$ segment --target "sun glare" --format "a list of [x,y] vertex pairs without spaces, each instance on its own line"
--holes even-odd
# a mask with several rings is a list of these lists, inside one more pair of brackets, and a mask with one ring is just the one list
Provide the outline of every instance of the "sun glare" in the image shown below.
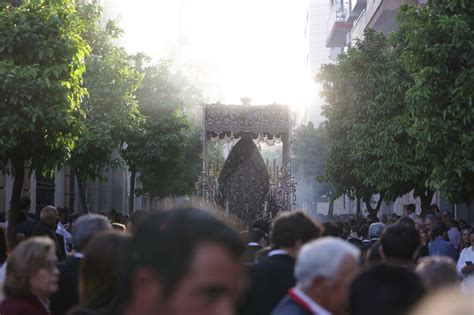
[[310,106],[317,89],[306,69],[307,43],[305,32],[307,3],[303,1],[285,0],[243,0],[239,1],[221,0],[123,0],[120,18],[120,23],[126,34],[122,40],[127,49],[133,51],[144,51],[156,59],[169,58],[186,65],[202,65],[201,69],[206,68],[206,75],[199,75],[200,83],[209,102],[217,102],[239,104],[242,97],[250,97],[253,104],[264,104],[277,103],[290,105],[294,111],[302,113]]

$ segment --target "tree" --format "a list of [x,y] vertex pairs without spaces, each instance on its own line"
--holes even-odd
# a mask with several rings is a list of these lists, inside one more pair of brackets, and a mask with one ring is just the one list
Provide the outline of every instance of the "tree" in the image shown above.
[[[320,75],[324,88],[324,95],[328,104],[324,109],[324,113],[328,119],[325,125],[328,135],[329,147],[327,176],[336,186],[339,192],[349,192],[364,200],[370,215],[377,215],[383,199],[392,200],[413,190],[422,199],[423,209],[427,211],[434,192],[425,185],[429,174],[430,160],[415,155],[416,140],[407,133],[413,121],[405,102],[405,93],[413,80],[400,64],[399,51],[393,48],[383,34],[368,30],[365,34],[364,40],[357,42],[355,48],[349,49],[347,53],[341,56],[337,64],[324,67]],[[380,199],[374,209],[370,203],[371,196],[376,193],[380,194]]]
[[323,177],[325,173],[326,139],[323,128],[319,127],[315,128],[313,123],[309,122],[308,125],[303,125],[297,128],[294,133],[292,139],[292,147],[294,155],[293,164],[294,174],[298,183],[298,188],[297,195],[298,199],[311,203],[316,201],[323,195],[327,195],[334,189],[328,183],[316,181]]
[[416,139],[416,153],[421,159],[429,157],[433,162],[428,183],[430,187],[440,190],[453,201],[467,201],[472,198],[474,191],[474,59],[474,2],[457,0],[431,0],[427,5],[418,7],[403,6],[399,14],[400,28],[397,34],[397,45],[402,49],[401,60],[406,70],[413,77],[413,81],[406,94],[407,107],[414,120],[409,134]]
[[[354,95],[351,90],[353,82],[346,77],[346,72],[352,71],[350,61],[348,55],[353,54],[355,49],[351,49],[347,55],[342,55],[337,64],[327,64],[322,66],[317,78],[322,84],[323,89],[322,94],[327,104],[323,107],[323,114],[327,119],[322,125],[326,136],[327,144],[327,152],[324,179],[329,182],[334,186],[335,190],[332,198],[336,198],[344,193],[359,199],[364,198],[368,206],[370,206],[370,197],[378,192],[375,186],[356,176],[354,171],[360,162],[357,159],[353,145],[353,138],[354,126],[360,113],[357,112],[353,99]],[[371,211],[371,207],[367,210]]]
[[15,177],[11,199],[8,229],[8,239],[12,244],[16,233],[16,218],[19,213],[19,205],[24,176],[25,163],[29,163],[36,172],[52,171],[56,166],[68,158],[82,128],[83,113],[79,104],[86,91],[81,85],[84,69],[84,60],[90,48],[80,35],[85,26],[76,13],[73,0],[56,0],[54,1],[29,1],[17,7],[2,3],[0,9],[0,110],[2,114],[0,118],[0,160],[3,165],[8,161]]
[[88,26],[83,35],[92,48],[90,55],[86,61],[86,72],[84,76],[84,85],[88,91],[88,95],[82,100],[82,107],[86,114],[85,123],[86,127],[78,141],[69,163],[77,178],[81,203],[84,211],[88,212],[85,198],[84,183],[88,180],[102,180],[102,171],[108,167],[116,167],[123,163],[119,155],[113,153],[121,148],[129,134],[139,130],[142,119],[134,94],[140,83],[142,76],[133,67],[133,59],[126,53],[124,49],[115,45],[112,41],[119,37],[122,32],[113,21],[107,21],[105,27],[101,27],[101,9],[99,5],[83,1],[79,1],[77,5],[81,17],[86,21]]
[[128,134],[127,141],[127,148],[121,151],[121,155],[127,163],[131,172],[130,184],[131,192],[129,202],[129,211],[133,212],[136,176],[139,172],[143,188],[138,193],[146,193],[153,197],[163,197],[191,193],[200,173],[201,161],[199,155],[201,148],[199,137],[199,133],[185,113],[190,111],[199,97],[191,85],[179,75],[172,74],[169,61],[163,61],[158,64],[152,64],[150,58],[142,54],[137,54],[134,58],[134,65],[136,70],[144,76],[143,81],[136,93],[140,111],[146,116],[142,128]]

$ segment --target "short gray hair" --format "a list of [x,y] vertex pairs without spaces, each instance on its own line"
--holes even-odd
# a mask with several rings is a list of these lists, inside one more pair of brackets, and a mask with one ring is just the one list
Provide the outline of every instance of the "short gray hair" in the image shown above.
[[48,221],[52,218],[57,218],[58,214],[57,208],[53,206],[49,205],[44,207],[43,207],[40,213],[40,220],[43,221]]
[[380,238],[384,229],[385,229],[385,225],[384,223],[376,222],[377,223],[372,223],[369,227],[369,238]]
[[297,283],[297,285],[303,288],[308,288],[311,284],[314,278],[319,276],[331,280],[337,280],[339,270],[343,261],[347,256],[352,257],[358,262],[360,258],[360,250],[351,244],[341,239],[333,237],[324,237],[324,238],[313,241],[303,246],[298,255],[295,267],[295,276]]
[[74,223],[72,231],[72,239],[73,247],[78,251],[82,251],[89,240],[94,236],[104,231],[111,229],[111,225],[108,218],[102,215],[96,214],[85,214],[77,219]]
[[427,289],[432,290],[438,289],[452,285],[458,284],[459,282],[458,276],[455,263],[450,257],[444,256],[428,256],[420,259],[418,264],[416,268],[416,272],[420,277],[424,283]]

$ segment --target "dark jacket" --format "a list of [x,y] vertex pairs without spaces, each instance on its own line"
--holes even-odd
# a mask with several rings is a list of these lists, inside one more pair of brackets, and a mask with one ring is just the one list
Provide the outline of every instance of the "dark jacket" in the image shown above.
[[280,302],[271,314],[274,315],[313,315],[313,313],[303,308],[287,295],[284,299],[280,301]]
[[57,292],[51,296],[51,311],[52,315],[62,315],[66,314],[68,310],[77,305],[79,301],[78,285],[79,281],[79,269],[81,258],[73,257],[68,257],[64,263],[59,266],[60,273],[59,280],[59,288]]
[[24,297],[7,297],[0,305],[0,314],[5,315],[49,315],[49,311],[43,305],[34,295],[29,295]]
[[270,315],[272,311],[276,306],[280,300],[284,298],[290,288],[294,287],[295,283],[293,274],[295,261],[291,256],[280,254],[271,256],[258,263],[251,265],[249,269],[250,285],[244,305],[242,306],[240,314],[245,315]]
[[258,251],[262,249],[263,248],[259,245],[247,245],[245,255],[246,262],[249,264],[251,264],[255,262],[255,256],[257,252]]
[[30,237],[37,222],[36,220],[22,213],[20,215],[20,220],[17,226],[17,233],[21,233],[25,235],[26,238]]
[[38,221],[34,228],[32,232],[32,236],[46,236],[48,237],[55,242],[56,247],[56,251],[57,257],[60,262],[64,261],[66,257],[66,255],[64,247],[64,241],[61,235],[55,233],[55,232],[50,226],[43,222],[39,221]]

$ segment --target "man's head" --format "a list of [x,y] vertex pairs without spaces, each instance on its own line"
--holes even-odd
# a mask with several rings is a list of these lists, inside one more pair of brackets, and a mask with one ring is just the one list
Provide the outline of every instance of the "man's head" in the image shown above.
[[56,230],[58,221],[58,213],[57,209],[53,206],[46,206],[44,207],[43,207],[40,213],[40,220],[47,225],[53,230]]
[[67,208],[61,207],[57,207],[58,215],[59,220],[64,224],[67,223],[69,216],[69,210]]
[[423,257],[419,262],[416,268],[416,272],[420,277],[428,290],[433,291],[446,287],[453,286],[459,283],[458,275],[456,269],[456,265],[454,261],[450,258],[445,256],[431,256],[429,257]]
[[358,269],[360,257],[360,250],[351,244],[338,238],[330,237],[325,237],[304,245],[298,255],[295,267],[295,278],[297,282],[297,286],[318,303],[335,315],[341,313],[345,307],[345,302],[347,298],[347,290],[352,274]]
[[445,223],[447,223],[448,220],[453,218],[452,217],[452,216],[450,212],[446,211],[444,211],[441,216],[442,221]]
[[438,222],[431,231],[431,235],[430,236],[432,240],[436,239],[437,237],[441,237],[446,239],[446,234],[448,230],[446,224],[442,222]]
[[265,247],[266,244],[265,239],[266,236],[264,232],[259,229],[250,229],[248,232],[248,241],[250,242],[259,244],[261,247]]
[[436,204],[432,204],[430,207],[430,213],[436,216],[437,215],[440,213],[440,209],[439,208]]
[[372,223],[369,227],[369,237],[370,239],[379,238],[381,237],[382,233],[385,228],[385,224],[376,222],[378,223]]
[[322,224],[324,229],[322,237],[323,236],[328,236],[339,237],[341,233],[341,230],[339,226],[336,222],[328,221]]
[[24,214],[28,214],[30,212],[31,206],[31,201],[29,197],[27,196],[22,196],[20,199],[20,209]]
[[270,221],[263,218],[260,218],[251,223],[251,229],[258,229],[262,231],[266,234],[270,234],[271,221],[270,223]]
[[427,215],[425,219],[425,227],[429,230],[430,234],[435,228],[439,221],[437,217],[433,215]]
[[222,315],[233,314],[238,298],[244,287],[243,255],[245,247],[238,234],[230,227],[207,212],[192,208],[174,209],[167,213],[163,212],[151,213],[135,232],[132,243],[132,251],[125,277],[123,297],[125,314],[154,314],[179,315],[196,314]]
[[79,252],[82,252],[88,241],[94,236],[104,231],[111,229],[111,225],[107,217],[101,215],[95,214],[86,214],[81,216],[76,220],[74,221],[74,225],[72,231],[72,241],[74,249]]
[[405,209],[406,209],[407,216],[408,215],[416,212],[416,208],[415,204],[411,204],[413,203],[409,204],[408,204]]
[[415,259],[415,256],[420,245],[420,236],[413,225],[399,223],[387,227],[381,237],[381,255],[384,260],[392,260],[399,261],[404,263],[411,262]]
[[294,251],[294,255],[295,257],[300,247],[305,243],[320,236],[322,232],[322,227],[302,212],[283,212],[275,220],[273,224],[273,230],[271,236],[271,247],[279,249],[290,249]]
[[372,266],[362,272],[355,278],[350,287],[349,308],[350,315],[395,315],[404,314],[422,298],[425,292],[423,284],[416,274],[401,266],[382,264],[376,266]]

